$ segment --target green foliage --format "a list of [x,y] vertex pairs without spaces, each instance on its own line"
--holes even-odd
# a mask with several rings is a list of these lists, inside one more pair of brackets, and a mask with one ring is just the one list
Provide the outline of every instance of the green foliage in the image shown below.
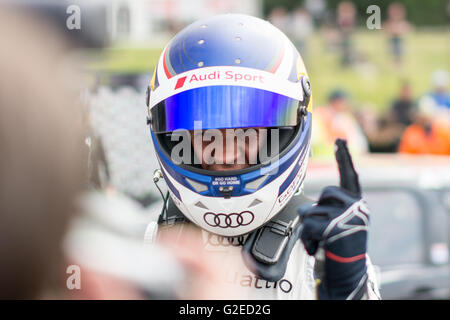
[[162,51],[161,47],[152,49],[146,48],[120,48],[112,48],[99,52],[94,50],[85,52],[89,60],[88,68],[95,71],[103,71],[115,73],[147,73],[152,74],[157,61]]

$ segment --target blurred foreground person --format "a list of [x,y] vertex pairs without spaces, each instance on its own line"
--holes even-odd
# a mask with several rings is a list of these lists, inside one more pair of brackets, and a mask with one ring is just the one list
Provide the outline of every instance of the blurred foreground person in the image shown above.
[[163,234],[159,242],[155,244],[156,230],[154,222],[149,223],[148,215],[138,202],[112,189],[92,191],[84,195],[81,200],[83,214],[77,217],[72,223],[64,245],[68,266],[79,270],[78,274],[68,277],[67,288],[60,297],[65,299],[114,300],[171,299],[224,299],[239,298],[239,292],[234,288],[229,288],[223,280],[222,265],[212,260],[200,245],[200,235],[194,230],[184,230],[182,237],[175,229]]
[[71,65],[65,60],[63,40],[50,28],[15,11],[8,11],[0,5],[0,34],[3,44],[0,54],[0,236],[0,299],[34,299],[52,297],[56,294],[62,268],[62,255],[61,244],[70,220],[76,211],[75,200],[85,182],[84,168],[86,152],[80,105],[77,104],[77,91],[72,88],[68,79],[72,79]]
[[[75,66],[71,64],[69,48],[56,29],[40,22],[37,17],[2,7],[0,11],[0,36],[6,44],[0,52],[0,209],[0,299],[66,299],[70,298],[97,299],[139,299],[176,297],[191,298],[226,297],[225,289],[213,294],[210,286],[204,288],[202,279],[207,277],[208,283],[219,287],[211,263],[202,263],[198,249],[187,251],[196,262],[187,267],[177,261],[174,254],[155,246],[144,246],[142,239],[148,221],[131,200],[119,195],[106,196],[100,192],[84,193],[87,180],[88,149],[85,143],[84,119],[79,101],[79,84]],[[101,146],[91,140],[91,174],[89,180],[95,188],[107,188],[103,174],[95,174],[104,170],[105,160]],[[187,295],[174,294],[172,283],[183,287],[182,279],[188,269],[196,269],[187,277],[193,283]],[[139,240],[131,235],[139,233]],[[76,279],[78,269],[80,278]]]
[[83,194],[79,201],[81,214],[74,219],[64,242],[67,267],[76,272],[67,278],[67,289],[62,291],[61,298],[98,300],[113,299],[125,300],[136,299],[228,299],[239,296],[235,289],[228,289],[223,280],[220,264],[214,262],[198,244],[201,236],[194,230],[186,230],[180,238],[176,230],[171,230],[163,235],[160,242],[156,245],[156,223],[148,210],[134,199],[122,193],[112,186],[109,173],[107,159],[101,140],[97,135],[91,134],[89,141],[89,191]]
[[[243,290],[247,299],[379,299],[378,287],[370,260],[366,254],[369,212],[362,199],[360,185],[345,141],[337,139],[335,154],[341,178],[341,187],[329,187],[324,190],[318,202],[315,204],[302,193],[311,144],[312,112],[311,87],[303,60],[293,44],[281,31],[266,21],[248,15],[226,14],[195,21],[175,36],[163,51],[147,91],[148,123],[160,166],[155,173],[155,182],[163,178],[170,190],[164,198],[164,206],[159,219],[159,232],[163,233],[178,228],[180,238],[186,228],[191,227],[201,231],[201,246],[217,258],[227,271],[226,280],[230,285]],[[184,252],[184,242],[177,249]]]
[[[108,171],[102,147],[95,138],[86,139],[85,120],[80,103],[80,81],[71,57],[72,44],[67,44],[56,28],[43,24],[37,15],[25,15],[24,12],[0,7],[0,35],[7,45],[0,52],[0,286],[0,299],[128,299],[171,298],[202,299],[210,297],[222,298],[229,297],[226,290],[219,290],[215,295],[212,288],[221,288],[216,280],[219,273],[211,273],[219,269],[209,263],[203,263],[198,247],[185,251],[195,262],[189,261],[178,252],[174,253],[156,246],[146,246],[141,239],[144,232],[151,233],[147,217],[143,215],[136,203],[108,188]],[[180,284],[188,269],[194,282],[183,295],[175,293],[171,284]],[[87,185],[94,189],[106,190],[86,192]],[[188,263],[179,263],[175,255]],[[90,174],[85,166],[89,163]]]

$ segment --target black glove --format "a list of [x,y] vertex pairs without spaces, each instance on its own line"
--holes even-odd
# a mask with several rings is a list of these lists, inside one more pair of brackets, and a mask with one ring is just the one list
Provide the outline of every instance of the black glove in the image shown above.
[[361,197],[361,188],[345,140],[337,139],[335,143],[336,149],[335,153],[340,175],[340,187],[330,186],[324,189],[316,206],[299,207],[299,213],[303,226],[300,237],[309,255],[316,255],[316,274],[319,279],[318,292],[318,299],[361,299],[366,291],[367,281],[366,253],[367,247],[367,234],[369,219],[368,210]]

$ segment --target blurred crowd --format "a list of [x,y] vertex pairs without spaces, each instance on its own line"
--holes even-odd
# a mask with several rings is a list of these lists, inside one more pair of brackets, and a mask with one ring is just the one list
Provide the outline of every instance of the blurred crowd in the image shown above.
[[353,152],[357,154],[372,152],[422,154],[450,155],[450,105],[449,74],[444,70],[436,70],[432,75],[429,91],[415,99],[411,87],[407,82],[400,84],[398,96],[394,98],[391,105],[383,114],[379,115],[370,107],[355,109],[349,93],[341,89],[337,89],[330,93],[327,105],[316,107],[314,111],[314,127],[313,140],[314,150],[318,156],[331,154],[332,150],[329,146],[334,139],[339,137],[347,139]]
[[[396,152],[405,153],[450,155],[450,96],[448,66],[442,65],[443,69],[434,71],[430,80],[430,88],[425,92],[415,93],[406,79],[400,83],[397,96],[392,97],[392,104],[381,114],[377,113],[374,107],[356,106],[351,92],[338,87],[329,92],[327,104],[320,106],[315,105],[314,112],[313,151],[316,156],[329,156],[332,152],[332,142],[337,138],[346,138],[349,142],[350,147],[354,153],[381,152]],[[335,10],[328,8],[325,0],[306,0],[303,4],[290,12],[283,7],[275,7],[268,16],[268,20],[283,31],[291,38],[306,61],[313,59],[309,44],[313,32],[319,31],[325,43],[325,49],[340,53],[340,61],[342,68],[352,68],[361,58],[355,48],[354,34],[358,26],[357,11],[353,2],[343,1],[338,4]],[[392,72],[397,72],[402,67],[405,57],[405,36],[414,28],[408,20],[406,9],[402,3],[394,2],[387,7],[387,18],[383,20],[382,30],[386,35],[394,68]]]
[[[357,62],[359,58],[354,43],[354,35],[357,30],[359,18],[354,3],[350,1],[340,1],[335,11],[328,7],[326,0],[305,0],[303,6],[299,6],[290,11],[283,7],[276,7],[272,9],[267,18],[270,22],[288,35],[304,58],[308,56],[308,44],[314,31],[320,31],[325,41],[325,48],[334,51],[339,51],[341,55],[340,61],[342,66],[346,67],[352,65]],[[389,5],[387,12],[387,19],[383,19],[384,21],[383,26],[380,26],[388,36],[391,53],[396,64],[401,65],[404,57],[404,36],[412,30],[412,25],[408,22],[407,17],[406,10],[403,4],[395,2]]]
[[424,94],[415,99],[414,95],[410,86],[407,82],[402,84],[398,96],[393,100],[392,104],[386,113],[379,118],[373,117],[367,121],[362,118],[371,112],[368,110],[362,110],[359,117],[361,125],[368,139],[374,147],[372,151],[397,152],[403,153],[420,154],[450,155],[450,105],[449,74],[444,70],[435,70],[432,75],[430,89]]

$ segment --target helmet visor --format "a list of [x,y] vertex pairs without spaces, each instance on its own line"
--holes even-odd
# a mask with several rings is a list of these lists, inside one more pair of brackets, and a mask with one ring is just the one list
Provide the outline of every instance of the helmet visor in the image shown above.
[[152,127],[155,133],[169,132],[182,129],[187,130],[197,130],[231,128],[262,127],[280,127],[297,125],[297,111],[299,101],[290,97],[264,90],[250,87],[222,85],[197,88],[181,92],[162,101],[151,108],[152,122]]

